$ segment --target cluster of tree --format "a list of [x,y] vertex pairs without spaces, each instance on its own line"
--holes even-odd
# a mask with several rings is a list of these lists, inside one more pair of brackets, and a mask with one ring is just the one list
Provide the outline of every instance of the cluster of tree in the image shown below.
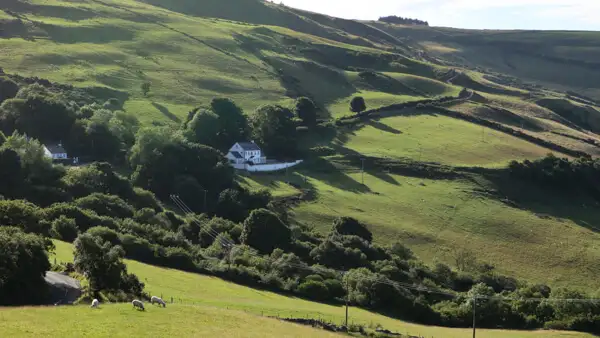
[[95,104],[80,106],[69,100],[63,95],[52,92],[38,84],[21,87],[15,95],[14,91],[16,84],[10,80],[0,80],[0,86],[9,88],[8,92],[0,97],[0,128],[6,135],[10,135],[16,131],[38,140],[43,143],[56,144],[62,143],[71,156],[118,163],[123,163],[125,159],[125,154],[135,141],[135,135],[139,126],[137,118],[130,114],[117,110],[120,105],[116,99],[111,99],[103,105]]
[[587,157],[582,157],[572,160],[557,157],[551,153],[545,157],[532,161],[526,160],[522,162],[512,161],[509,166],[510,174],[516,177],[534,182],[547,187],[551,187],[565,191],[585,191],[595,198],[600,200],[600,160]]
[[380,17],[378,21],[395,24],[410,25],[418,25],[429,26],[428,22],[417,19],[405,18],[393,15],[392,16]]
[[[21,200],[0,200],[0,242],[20,243],[1,253],[13,258],[0,260],[0,269],[14,277],[1,280],[0,294],[12,294],[18,287],[23,292],[43,285],[43,272],[49,268],[47,260],[48,241],[38,236],[51,236],[58,239],[75,242],[75,269],[88,277],[92,293],[124,294],[120,299],[143,293],[143,284],[126,270],[121,258],[126,257],[157,265],[215,275],[246,285],[288,292],[319,301],[341,301],[347,298],[355,305],[428,324],[466,326],[470,324],[472,300],[476,294],[480,322],[483,327],[537,328],[563,328],[593,331],[598,329],[600,308],[596,306],[568,306],[552,298],[584,298],[588,295],[541,286],[529,286],[508,277],[496,274],[492,266],[479,263],[472,254],[464,253],[457,255],[458,272],[443,264],[429,267],[417,260],[410,250],[398,243],[388,246],[376,245],[368,226],[354,219],[345,217],[335,220],[329,234],[322,236],[301,225],[289,225],[270,209],[268,192],[256,193],[234,186],[222,192],[216,204],[216,212],[182,217],[163,209],[153,194],[132,186],[131,182],[115,173],[108,164],[95,164],[66,172],[59,180],[65,200],[43,207]],[[454,297],[416,291],[403,285],[422,286]],[[29,279],[30,283],[16,283],[25,274],[38,277]],[[30,297],[38,299],[44,295],[42,286]],[[505,300],[501,298],[542,298],[542,300]],[[13,304],[13,298],[3,298]]]

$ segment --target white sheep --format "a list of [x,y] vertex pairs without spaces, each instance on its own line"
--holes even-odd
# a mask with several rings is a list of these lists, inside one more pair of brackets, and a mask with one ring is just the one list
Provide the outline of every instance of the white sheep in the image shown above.
[[134,308],[137,308],[143,311],[145,311],[144,304],[142,301],[136,299],[132,301],[132,304]]
[[156,303],[163,306],[164,307],[166,307],[166,305],[165,301],[161,299],[162,298],[156,296],[152,296],[151,299],[151,304],[155,304]]
[[97,299],[93,299],[92,303],[91,304],[91,308],[98,308],[99,306],[99,300]]

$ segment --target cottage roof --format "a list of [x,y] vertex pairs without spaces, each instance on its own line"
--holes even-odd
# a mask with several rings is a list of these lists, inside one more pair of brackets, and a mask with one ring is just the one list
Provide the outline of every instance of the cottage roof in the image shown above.
[[239,142],[238,144],[242,147],[244,151],[259,151],[261,150],[259,146],[253,142]]
[[45,148],[52,154],[61,154],[66,153],[66,150],[61,146],[63,145],[45,145]]
[[239,152],[233,151],[230,153],[237,159],[242,159],[243,157]]

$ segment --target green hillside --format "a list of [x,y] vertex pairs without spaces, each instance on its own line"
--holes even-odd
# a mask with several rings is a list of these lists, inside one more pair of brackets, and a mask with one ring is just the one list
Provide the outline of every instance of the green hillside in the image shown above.
[[[139,321],[139,325],[133,327],[126,325],[126,329],[118,331],[114,328],[108,327],[98,332],[98,336],[136,334],[151,334],[156,327],[162,327],[166,325],[168,330],[180,332],[185,328],[184,336],[212,336],[217,332],[227,335],[251,336],[257,334],[292,337],[313,336],[334,336],[323,332],[262,318],[266,316],[275,316],[301,318],[308,316],[312,318],[320,318],[340,324],[344,321],[345,310],[343,306],[326,305],[241,286],[215,278],[168,269],[159,268],[133,261],[127,261],[128,268],[146,282],[146,289],[152,294],[163,295],[165,299],[183,299],[183,304],[170,305],[165,309],[151,307],[147,312],[141,314],[131,309],[131,305],[104,305],[97,313],[86,307],[66,307],[56,311],[52,309],[26,309],[4,310],[0,322],[9,332],[19,336],[83,332],[89,327],[89,323],[105,323],[110,326],[123,324],[133,320]],[[349,311],[349,321],[371,327],[380,325],[389,330],[405,334],[433,337],[462,338],[471,331],[467,329],[452,329],[423,326],[392,319],[388,317],[352,307]],[[540,332],[526,332],[495,330],[479,330],[481,337],[589,337],[585,334],[546,331]],[[72,261],[72,246],[62,242],[56,242],[56,261],[68,262]],[[22,325],[26,322],[40,323],[35,327],[24,331]],[[68,317],[76,315],[80,322],[69,326]],[[250,325],[262,325],[260,330],[251,329]],[[172,323],[176,316],[182,323]],[[270,326],[264,332],[262,326]]]
[[[468,251],[495,276],[513,276],[524,283],[538,283],[595,293],[600,275],[600,183],[596,177],[598,163],[578,161],[577,157],[600,157],[600,32],[477,31],[447,28],[394,25],[380,22],[345,20],[259,0],[3,0],[0,9],[0,83],[10,77],[22,86],[47,79],[63,91],[67,84],[92,97],[99,105],[88,116],[78,108],[90,102],[70,95],[65,105],[75,106],[68,135],[71,145],[85,139],[90,150],[103,143],[84,138],[93,132],[96,112],[120,133],[114,157],[102,157],[132,182],[152,191],[170,211],[181,212],[168,198],[175,190],[199,212],[214,211],[225,186],[218,180],[236,182],[252,191],[268,190],[273,198],[262,206],[272,209],[302,239],[304,247],[294,249],[309,265],[321,263],[310,254],[329,235],[334,219],[344,215],[365,223],[374,236],[374,245],[404,244],[430,268],[441,262],[459,270],[457,256]],[[296,135],[297,153],[277,156],[302,158],[305,163],[288,171],[269,174],[227,173],[221,154],[180,142],[174,136],[189,126],[190,110],[208,106],[214,97],[228,97],[242,108],[251,126],[258,107],[275,104],[293,108],[297,97],[309,97],[317,107],[318,121],[309,123],[292,118],[285,136]],[[254,315],[320,316],[339,323],[343,315],[342,307],[315,303],[227,283],[219,279],[127,261],[128,266],[146,285],[147,291],[192,302],[199,306],[179,305],[172,307],[176,317],[218,322],[213,326],[225,335],[243,336],[255,319],[269,330],[252,332],[258,336],[278,336],[292,326]],[[106,326],[122,325],[132,318],[127,305],[111,305],[96,313],[80,306],[51,313],[51,309],[37,309],[28,315],[23,309],[9,309],[0,320],[12,323],[8,331],[16,336],[65,334],[69,328],[59,320],[73,315],[83,319],[74,332],[83,332],[100,315]],[[98,182],[61,167],[50,175],[28,179],[27,184],[58,178],[54,185],[10,196],[6,199],[30,198],[43,209],[57,201],[68,203],[94,192],[119,195]],[[467,330],[419,326],[353,308],[352,320],[368,325],[380,323],[387,329],[424,336],[464,337]],[[197,233],[171,220],[164,233],[148,235],[149,244],[183,249],[193,264],[203,259]],[[152,325],[164,325],[156,308],[143,317],[143,325],[117,333],[108,328],[99,335],[128,335],[151,334]],[[488,337],[566,336],[561,332],[481,331]],[[130,125],[101,109],[108,100],[139,121]],[[194,157],[199,148],[216,163],[212,169],[194,171],[201,161]],[[433,286],[465,293],[419,273],[418,266],[405,269]],[[139,156],[141,138],[174,143],[160,149],[153,143],[146,147],[148,157]],[[71,246],[58,242],[58,260],[71,261]],[[356,95],[365,98],[366,110],[351,112],[350,103]],[[103,223],[124,233],[142,231],[134,225]],[[35,120],[0,120],[7,136],[15,125]],[[34,331],[25,331],[22,324],[44,318]],[[205,336],[207,327],[189,327],[191,335]],[[326,333],[293,327],[298,336]],[[224,328],[222,318],[240,323],[235,328]],[[520,327],[543,327],[545,320],[535,323],[519,323]],[[197,134],[187,133],[186,141],[201,143]],[[126,220],[142,216],[126,208]],[[256,133],[241,133],[239,138],[256,139]],[[139,174],[144,160],[152,164]],[[85,181],[86,190],[72,182]],[[155,182],[171,182],[166,189]],[[149,85],[149,93],[143,93],[142,85]]]

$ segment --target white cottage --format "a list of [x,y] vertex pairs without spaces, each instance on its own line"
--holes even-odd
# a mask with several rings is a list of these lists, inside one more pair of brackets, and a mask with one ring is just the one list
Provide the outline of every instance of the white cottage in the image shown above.
[[62,146],[60,143],[56,145],[44,145],[44,148],[45,156],[53,160],[64,160],[68,159],[68,155],[66,151]]
[[262,151],[258,145],[253,142],[238,142],[232,146],[227,155],[229,162],[234,168],[239,169],[244,169],[247,164],[263,164],[267,162],[266,156],[263,156]]

